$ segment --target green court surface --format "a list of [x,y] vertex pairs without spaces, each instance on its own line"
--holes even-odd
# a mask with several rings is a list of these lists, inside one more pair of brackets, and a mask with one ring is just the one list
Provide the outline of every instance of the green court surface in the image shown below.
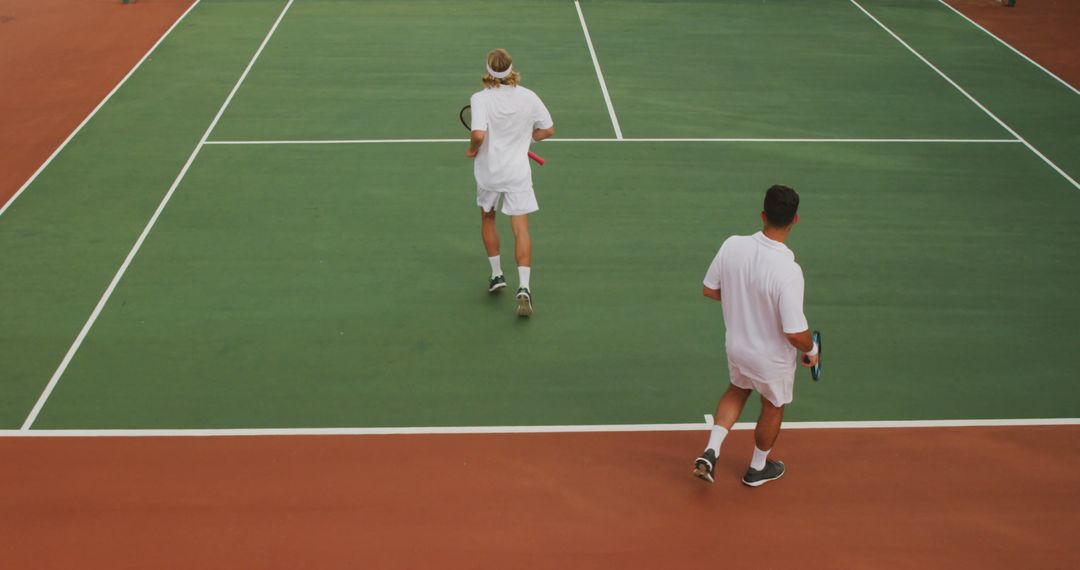
[[455,114],[479,88],[485,55],[494,46],[508,47],[521,68],[524,83],[543,95],[546,105],[560,117],[560,137],[599,137],[611,135],[611,128],[574,6],[569,2],[534,1],[509,3],[513,17],[495,27],[489,24],[493,4],[483,1],[396,1],[332,2],[303,0],[294,3],[286,19],[217,129],[213,139],[293,139],[461,137],[464,131]]
[[[721,308],[700,295],[704,271],[725,236],[755,232],[762,193],[773,182],[789,183],[802,193],[801,221],[789,242],[806,273],[808,320],[826,335],[825,379],[816,385],[801,370],[789,420],[874,420],[1078,417],[1075,371],[1080,313],[1080,190],[848,1],[588,2],[581,5],[623,134],[627,137],[960,139],[949,142],[617,141],[574,2],[507,2],[510,23],[491,32],[488,2],[342,2],[295,0],[211,135],[210,142],[463,138],[455,113],[477,87],[486,50],[504,46],[555,116],[557,137],[606,141],[548,141],[535,147],[550,163],[533,174],[542,211],[533,216],[535,318],[515,319],[512,296],[489,297],[471,170],[462,142],[331,144],[206,144],[200,151],[34,422],[34,428],[226,428],[689,423],[711,412],[726,382]],[[104,291],[285,3],[277,1],[202,2],[0,220],[0,360],[0,428],[21,426]],[[1080,98],[935,1],[861,3],[1072,178],[1080,177]],[[508,224],[502,219],[504,264],[514,286]]]

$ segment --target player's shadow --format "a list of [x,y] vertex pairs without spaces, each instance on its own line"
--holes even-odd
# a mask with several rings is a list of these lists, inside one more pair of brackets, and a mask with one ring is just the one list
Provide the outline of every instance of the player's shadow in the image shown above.
[[532,319],[519,317],[515,316],[516,306],[515,295],[506,288],[494,293],[485,293],[486,297],[483,302],[493,313],[510,318],[514,318],[516,322],[516,326],[527,326]]
[[494,311],[509,305],[505,288],[496,292],[492,293],[491,292],[485,293],[485,304]]

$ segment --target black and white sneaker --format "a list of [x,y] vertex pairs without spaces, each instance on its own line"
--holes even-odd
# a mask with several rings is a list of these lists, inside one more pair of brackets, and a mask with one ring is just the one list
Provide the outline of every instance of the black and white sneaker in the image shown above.
[[760,486],[770,481],[780,478],[785,472],[784,462],[771,460],[767,460],[765,467],[760,470],[749,468],[741,481],[746,485],[755,487]]
[[530,317],[533,313],[532,300],[530,291],[526,288],[519,288],[516,295],[517,306],[516,313],[519,317]]
[[492,293],[496,292],[501,289],[505,288],[507,284],[503,275],[499,275],[490,278],[488,291]]
[[716,455],[712,449],[706,449],[701,456],[696,459],[694,464],[693,475],[709,483],[713,483],[715,479],[715,475]]

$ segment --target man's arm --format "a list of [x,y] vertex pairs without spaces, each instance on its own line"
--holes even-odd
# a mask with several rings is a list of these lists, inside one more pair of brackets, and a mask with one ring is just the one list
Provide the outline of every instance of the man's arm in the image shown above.
[[[811,333],[809,329],[796,333],[785,333],[786,338],[791,345],[802,352],[808,360],[805,364],[812,366],[816,364],[818,360],[818,354],[813,342]],[[813,355],[807,354],[813,351]]]
[[721,260],[723,249],[722,246],[710,264],[703,280],[703,295],[708,298],[718,301],[722,301],[721,290]]
[[534,97],[536,99],[532,114],[532,124],[533,128],[532,135],[533,142],[538,142],[543,140],[552,136],[554,132],[554,125],[550,113],[539,97]]
[[796,333],[784,333],[789,343],[794,347],[803,352],[809,352],[813,347],[813,343],[811,333],[809,329]]
[[470,158],[475,158],[486,137],[486,131],[476,130],[472,130],[470,138],[470,146],[465,155]]
[[[785,336],[788,342],[807,357],[811,366],[817,362],[818,357],[803,309],[804,287],[804,280],[800,269],[797,277],[785,282],[780,295],[779,306]],[[807,328],[798,332],[786,332],[792,329],[798,329],[803,327]]]

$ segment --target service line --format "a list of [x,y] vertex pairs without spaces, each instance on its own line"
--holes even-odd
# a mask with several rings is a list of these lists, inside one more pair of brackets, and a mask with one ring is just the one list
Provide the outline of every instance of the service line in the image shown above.
[[623,136],[612,102],[594,47],[579,1],[575,0],[575,6],[592,60],[600,86],[610,117],[616,138],[621,140]]
[[[560,142],[583,143],[854,143],[877,144],[881,143],[964,144],[999,144],[1003,143],[1022,144],[1021,140],[1016,139],[908,138],[553,138],[545,140],[543,144]],[[402,144],[467,143],[469,139],[414,138],[416,139],[343,139],[289,140],[232,140],[206,141],[206,145],[338,145],[363,144]]]

